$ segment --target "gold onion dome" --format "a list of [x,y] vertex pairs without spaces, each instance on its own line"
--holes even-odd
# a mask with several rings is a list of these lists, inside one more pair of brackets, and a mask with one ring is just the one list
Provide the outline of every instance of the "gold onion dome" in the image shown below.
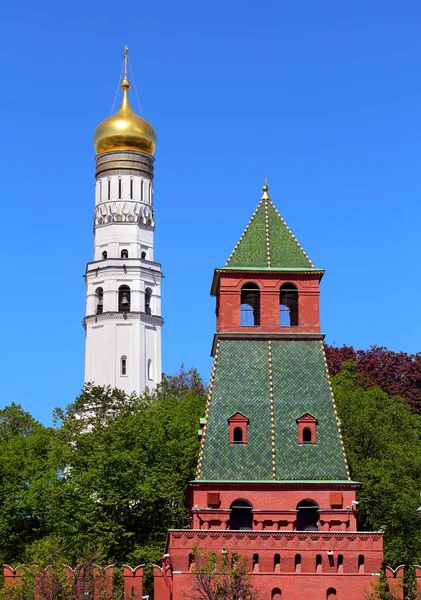
[[101,122],[95,131],[94,136],[94,147],[97,154],[101,154],[105,152],[123,150],[130,150],[141,151],[153,156],[156,145],[156,135],[152,126],[144,119],[135,114],[130,105],[128,97],[128,90],[130,86],[130,82],[125,75],[120,85],[123,91],[123,97],[120,107],[115,114]]

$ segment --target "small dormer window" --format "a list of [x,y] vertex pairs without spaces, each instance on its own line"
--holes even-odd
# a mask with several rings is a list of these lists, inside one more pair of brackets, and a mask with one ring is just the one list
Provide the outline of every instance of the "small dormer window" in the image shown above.
[[300,417],[296,420],[298,427],[298,444],[316,444],[316,431],[318,420],[313,416],[309,413],[306,413]]
[[233,415],[228,419],[229,427],[229,444],[247,444],[247,439],[248,427],[249,421],[247,417],[238,412]]

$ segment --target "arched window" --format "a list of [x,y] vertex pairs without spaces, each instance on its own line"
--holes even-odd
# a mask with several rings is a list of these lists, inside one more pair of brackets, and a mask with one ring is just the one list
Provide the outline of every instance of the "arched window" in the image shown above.
[[102,253],[102,257],[103,259],[107,259],[107,251],[103,251]]
[[110,178],[108,178],[107,183],[107,197],[109,201],[111,198],[111,182]]
[[120,176],[118,179],[118,198],[121,199],[122,197],[122,181]]
[[121,252],[121,258],[126,259],[128,259],[129,255],[128,250],[126,249],[122,249]]
[[146,252],[144,251],[142,251],[141,256],[142,259],[146,259]]
[[297,514],[296,529],[300,531],[318,531],[318,511],[319,507],[317,503],[311,500],[302,500],[296,507],[298,512]]
[[241,289],[241,309],[240,320],[241,326],[260,326],[260,290],[258,285],[253,283],[245,283]]
[[284,283],[280,289],[280,326],[298,326],[298,289],[293,283]]
[[236,427],[234,428],[234,432],[233,439],[234,443],[243,443],[243,432],[242,428],[238,427]]
[[364,566],[365,560],[363,555],[359,555],[358,558],[358,570],[360,573],[364,573]]
[[102,287],[98,287],[95,292],[95,313],[98,314],[102,314],[103,312],[103,289]]
[[295,572],[301,572],[301,556],[300,554],[296,554],[295,557]]
[[190,553],[189,556],[189,571],[191,571],[193,567],[195,562],[194,558],[195,558],[193,553]]
[[280,561],[281,559],[280,554],[275,554],[274,557],[274,572],[279,572],[280,570]]
[[127,376],[127,358],[126,356],[122,356],[121,359],[121,369],[120,369],[122,377],[123,376]]
[[336,594],[336,590],[333,588],[329,588],[327,591],[326,596],[326,600],[336,600],[337,596]]
[[338,555],[337,564],[337,572],[343,573],[344,563],[344,559],[343,555]]
[[149,315],[151,315],[151,300],[152,292],[151,288],[147,287],[145,290],[145,313]]
[[130,178],[130,199],[133,199],[133,178]]
[[271,593],[271,600],[282,600],[282,593],[280,589],[278,588],[274,588]]
[[237,500],[232,503],[230,507],[231,511],[229,525],[230,530],[252,530],[252,505],[248,501],[242,500]]
[[312,432],[310,428],[309,427],[305,427],[303,430],[303,443],[312,443]]
[[148,201],[151,205],[152,201],[152,185],[150,181],[149,186],[149,197]]
[[102,200],[102,181],[100,180],[98,180],[98,197],[100,203]]
[[148,378],[149,380],[153,380],[152,369],[152,360],[150,359],[148,359]]
[[119,287],[118,294],[118,308],[119,312],[129,312],[130,310],[130,290],[129,286],[125,285],[123,285]]
[[252,571],[254,572],[258,572],[259,570],[259,555],[257,554],[253,554],[252,565]]
[[316,556],[316,573],[318,573],[322,572],[322,554],[321,556],[320,554]]

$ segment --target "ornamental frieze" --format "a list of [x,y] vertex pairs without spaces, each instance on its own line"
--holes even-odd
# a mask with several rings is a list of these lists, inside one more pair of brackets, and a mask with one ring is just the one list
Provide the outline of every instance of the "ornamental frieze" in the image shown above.
[[121,202],[104,202],[98,205],[95,209],[94,221],[96,226],[101,226],[116,222],[123,223],[133,223],[137,222],[149,226],[154,226],[154,212],[150,205],[143,203],[131,201],[123,201]]

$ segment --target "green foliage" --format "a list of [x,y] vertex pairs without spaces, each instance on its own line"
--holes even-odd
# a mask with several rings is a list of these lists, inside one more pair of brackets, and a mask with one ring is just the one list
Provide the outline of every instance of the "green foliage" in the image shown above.
[[197,427],[204,410],[206,393],[203,383],[195,370],[187,373],[182,370],[178,376],[166,378],[156,391],[144,394],[141,398],[129,397],[119,390],[87,385],[79,398],[64,411],[55,410],[56,428],[45,428],[15,404],[0,412],[0,560],[9,564],[38,562],[44,565],[52,546],[60,561],[76,566],[88,555],[95,555],[101,564],[118,563],[140,564],[158,561],[164,549],[167,529],[186,526],[188,517],[185,502],[185,493],[188,481],[193,478],[198,452]]
[[420,501],[421,479],[421,421],[418,415],[412,414],[406,403],[399,397],[390,397],[378,387],[365,389],[358,377],[355,363],[348,362],[343,364],[340,372],[333,378],[334,390],[342,427],[352,478],[363,483],[358,493],[359,507],[358,523],[361,529],[374,530],[385,529],[385,560],[390,566],[421,564],[421,524],[416,512]]
[[42,538],[47,532],[44,509],[44,496],[57,480],[57,473],[50,456],[54,438],[54,431],[39,424],[18,405],[13,404],[0,411],[0,562],[17,562],[22,560],[26,548],[32,541]]
[[[371,591],[366,591],[364,596],[365,600],[397,600],[398,596],[395,595],[390,589],[388,585],[387,579],[383,570],[382,570],[379,577],[375,584],[372,584],[372,588]],[[399,582],[397,585],[397,589],[402,588],[403,582]]]
[[211,551],[207,553],[203,548],[193,547],[194,564],[192,570],[194,580],[189,597],[195,600],[258,600],[258,593],[251,584],[248,574],[248,567],[246,559],[239,554],[229,550],[224,551],[219,554]]

